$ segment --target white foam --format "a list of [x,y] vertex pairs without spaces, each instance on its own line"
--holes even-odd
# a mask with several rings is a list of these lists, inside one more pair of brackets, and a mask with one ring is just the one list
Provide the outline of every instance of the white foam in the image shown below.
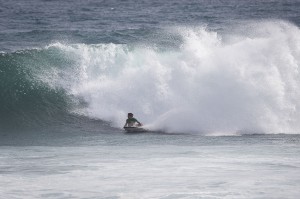
[[236,27],[232,32],[228,32],[223,36],[216,32],[209,31],[202,27],[194,28],[177,28],[177,34],[181,36],[183,41],[179,49],[159,50],[152,48],[112,44],[86,45],[62,45],[65,50],[75,52],[80,62],[80,84],[72,88],[73,94],[83,97],[89,103],[87,111],[89,116],[111,121],[115,126],[122,127],[126,118],[127,112],[133,112],[140,121],[157,130],[162,129],[173,132],[194,132],[207,134],[225,132],[237,132],[296,133],[300,132],[299,97],[299,74],[298,69],[300,61],[300,29],[294,25],[281,21],[266,21],[246,24],[244,29]]

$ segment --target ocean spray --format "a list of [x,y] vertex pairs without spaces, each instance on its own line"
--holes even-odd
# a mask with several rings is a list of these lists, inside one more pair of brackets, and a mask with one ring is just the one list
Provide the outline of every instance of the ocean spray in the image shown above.
[[270,133],[298,133],[300,129],[299,112],[299,77],[298,68],[300,61],[300,33],[299,28],[292,24],[282,21],[267,21],[255,22],[251,21],[239,26],[235,26],[222,31],[212,31],[205,27],[177,27],[167,28],[160,33],[164,39],[168,35],[179,39],[175,41],[177,45],[162,47],[154,44],[93,44],[95,45],[53,43],[44,49],[40,49],[37,53],[53,55],[54,52],[59,55],[60,59],[64,59],[60,66],[52,67],[53,63],[38,63],[41,72],[33,72],[35,78],[48,84],[52,88],[63,88],[74,100],[81,99],[87,104],[76,108],[69,111],[110,122],[114,127],[122,127],[125,121],[127,112],[133,112],[138,119],[145,124],[147,128],[171,132],[211,134]]

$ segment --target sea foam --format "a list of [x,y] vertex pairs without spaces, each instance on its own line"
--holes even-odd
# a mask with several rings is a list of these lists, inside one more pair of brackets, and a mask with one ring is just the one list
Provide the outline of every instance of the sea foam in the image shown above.
[[178,48],[167,48],[163,49],[145,45],[113,44],[103,44],[87,45],[83,44],[69,45],[57,43],[51,46],[76,55],[79,73],[78,84],[74,84],[70,91],[73,95],[82,97],[88,104],[84,111],[89,117],[97,118],[112,122],[113,126],[122,127],[126,118],[127,112],[133,112],[136,118],[145,124],[147,128],[172,132],[190,132],[206,134],[219,133],[223,134],[250,133],[298,133],[300,129],[299,112],[299,91],[300,35],[300,29],[292,24],[282,21],[263,21],[261,22],[248,22],[242,26],[230,28],[222,32],[212,31],[204,27],[178,27],[169,29],[163,33],[167,32],[181,38]]

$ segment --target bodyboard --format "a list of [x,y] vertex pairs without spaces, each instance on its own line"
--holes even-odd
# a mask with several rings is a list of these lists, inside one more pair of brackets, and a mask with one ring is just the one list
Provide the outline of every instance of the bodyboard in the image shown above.
[[134,133],[143,132],[147,132],[147,130],[143,128],[139,127],[124,127],[125,131],[128,133]]

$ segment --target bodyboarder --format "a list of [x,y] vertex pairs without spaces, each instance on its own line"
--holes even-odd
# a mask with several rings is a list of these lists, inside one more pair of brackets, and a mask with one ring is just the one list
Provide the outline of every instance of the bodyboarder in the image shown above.
[[[127,119],[125,124],[124,127],[131,127],[138,126],[142,126],[142,122],[141,124],[137,119],[133,117],[133,113],[128,113],[128,119]],[[136,124],[137,122],[137,126]]]

